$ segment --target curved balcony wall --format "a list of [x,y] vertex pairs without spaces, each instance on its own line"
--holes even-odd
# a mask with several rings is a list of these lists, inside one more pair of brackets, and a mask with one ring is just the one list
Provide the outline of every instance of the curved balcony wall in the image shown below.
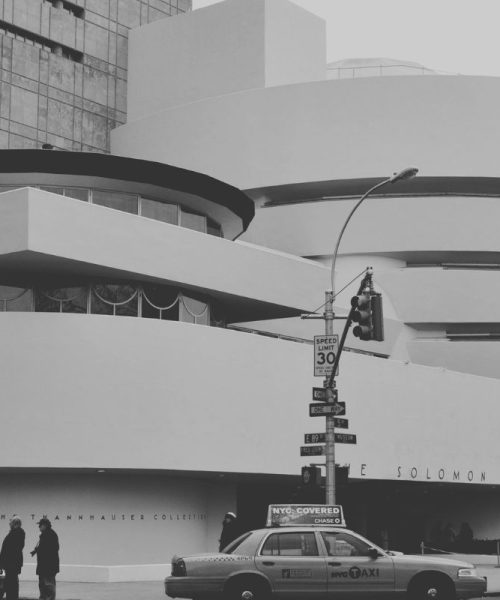
[[[500,251],[500,244],[497,233],[496,222],[500,215],[500,178],[483,180],[477,177],[475,193],[437,195],[432,192],[433,177],[424,190],[418,195],[409,190],[408,195],[399,194],[396,187],[387,186],[379,195],[368,198],[351,220],[342,239],[339,251],[343,256],[356,254],[390,256],[401,259],[409,263],[466,262],[498,262],[494,255]],[[307,257],[330,256],[343,223],[357,199],[333,198],[329,199],[265,207],[259,210],[245,238],[254,243],[275,247],[283,251]],[[458,187],[461,181],[455,179],[455,183]],[[411,189],[411,181],[406,185]]]
[[254,214],[253,202],[240,190],[205,175],[155,162],[134,160],[110,155],[44,150],[0,150],[0,192],[21,187],[39,187],[57,194],[162,221],[233,239],[246,229]]
[[165,109],[117,128],[112,134],[112,150],[118,154],[181,164],[222,179],[243,189],[295,183],[386,176],[407,166],[418,166],[423,176],[449,176],[494,177],[500,174],[496,153],[500,131],[497,109],[500,98],[500,78],[427,75],[412,77],[403,76],[320,81],[247,90]]
[[[28,434],[19,445],[19,429],[6,427],[0,439],[0,466],[21,468],[154,469],[203,473],[249,473],[295,475],[303,462],[299,450],[305,432],[312,427],[306,406],[313,386],[311,346],[223,329],[193,326],[187,323],[66,314],[1,312],[2,341],[0,360],[4,374],[3,407],[12,423],[21,423]],[[351,478],[440,480],[439,468],[447,470],[443,481],[453,481],[453,469],[461,471],[464,483],[468,483],[467,472],[473,471],[473,483],[500,484],[500,456],[490,443],[497,424],[491,418],[500,390],[500,381],[348,353],[343,356],[338,385],[349,409],[350,431],[358,435],[357,445],[339,444],[337,451],[339,464],[351,464]],[[469,439],[469,444],[451,444],[442,434],[443,424],[452,417],[455,440]],[[474,397],[474,411],[469,410],[470,397]],[[418,475],[411,474],[411,467],[417,467]]]
[[[310,261],[245,243],[234,242],[187,229],[63,197],[45,191],[26,188],[0,194],[0,262],[3,278],[0,284],[44,288],[71,287],[94,282],[171,286],[183,291],[185,296],[222,307],[223,317],[232,322],[246,319],[273,318],[298,314],[316,303],[314,291],[324,289],[325,268]],[[249,271],[253,274],[252,279],[246,276]]]
[[52,193],[117,210],[188,228],[219,237],[223,237],[221,226],[212,219],[203,214],[184,208],[179,204],[124,191],[110,190],[71,186],[41,186],[36,183],[24,183],[12,181],[7,185],[0,185],[0,193],[25,187],[38,188]]

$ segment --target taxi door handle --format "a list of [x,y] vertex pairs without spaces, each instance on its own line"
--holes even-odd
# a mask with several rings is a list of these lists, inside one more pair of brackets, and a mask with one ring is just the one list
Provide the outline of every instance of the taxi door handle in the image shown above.
[[328,565],[331,566],[336,567],[341,566],[342,563],[338,562],[328,562]]
[[263,561],[263,565],[266,566],[274,566],[275,564],[275,562],[271,561]]

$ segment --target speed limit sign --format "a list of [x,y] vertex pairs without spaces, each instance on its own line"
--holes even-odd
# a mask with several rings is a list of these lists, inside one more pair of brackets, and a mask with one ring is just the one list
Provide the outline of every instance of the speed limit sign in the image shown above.
[[320,376],[325,377],[330,375],[338,352],[339,342],[339,335],[322,335],[320,336],[314,336],[314,376]]

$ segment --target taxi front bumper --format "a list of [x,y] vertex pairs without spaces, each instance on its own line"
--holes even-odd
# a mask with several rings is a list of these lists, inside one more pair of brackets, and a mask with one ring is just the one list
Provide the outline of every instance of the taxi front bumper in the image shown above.
[[475,598],[480,598],[487,592],[487,583],[486,578],[482,577],[470,577],[472,578],[460,579],[456,583],[456,597],[460,600],[465,600]]

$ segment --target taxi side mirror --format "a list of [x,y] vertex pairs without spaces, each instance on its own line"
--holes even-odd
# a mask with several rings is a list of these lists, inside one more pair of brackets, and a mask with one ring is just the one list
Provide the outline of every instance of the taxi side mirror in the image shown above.
[[373,547],[370,547],[368,550],[368,556],[375,560],[377,558],[382,555],[380,553],[376,548]]

